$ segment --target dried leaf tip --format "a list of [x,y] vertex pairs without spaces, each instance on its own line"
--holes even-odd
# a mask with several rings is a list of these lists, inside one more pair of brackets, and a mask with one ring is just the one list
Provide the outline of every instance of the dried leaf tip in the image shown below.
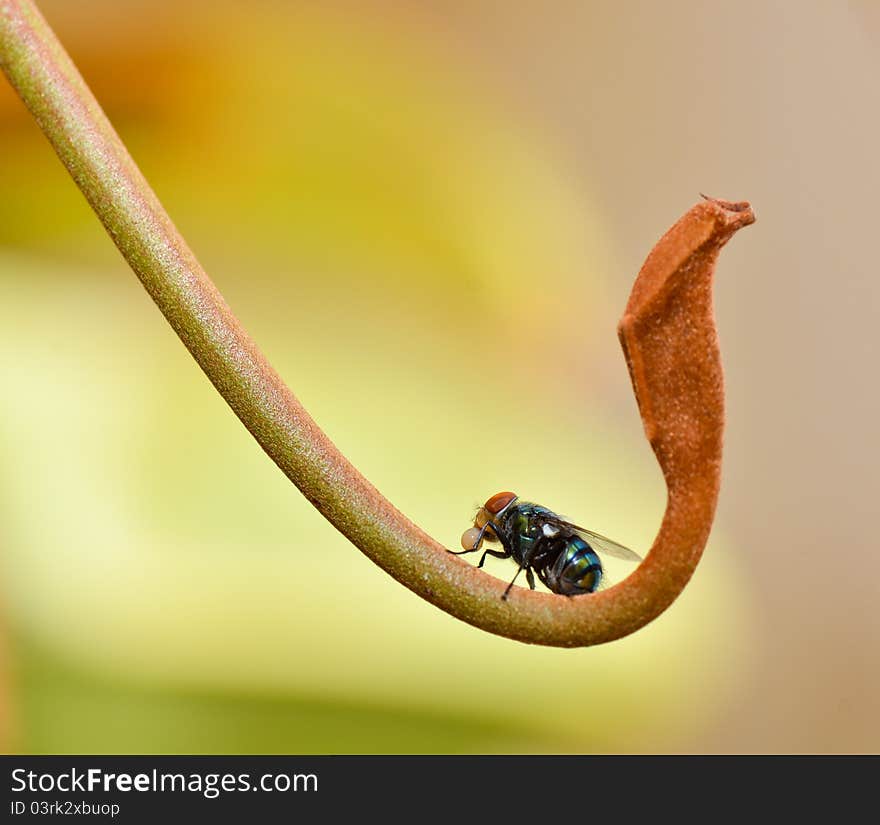
[[754,223],[756,219],[751,204],[747,201],[730,201],[713,197],[700,193],[702,198],[708,203],[712,205],[723,213],[725,221],[731,225],[734,231]]

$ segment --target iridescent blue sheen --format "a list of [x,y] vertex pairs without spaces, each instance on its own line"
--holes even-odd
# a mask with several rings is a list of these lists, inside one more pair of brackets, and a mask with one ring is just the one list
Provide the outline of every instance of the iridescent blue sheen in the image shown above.
[[553,578],[564,587],[570,587],[582,592],[594,592],[601,583],[603,572],[601,561],[590,545],[580,535],[568,539],[566,548],[553,566],[548,576]]
[[508,553],[524,568],[533,568],[543,582],[551,591],[566,595],[578,595],[594,592],[601,584],[603,569],[599,557],[588,542],[577,532],[569,527],[557,514],[545,507],[529,502],[516,502],[498,517],[499,536]]

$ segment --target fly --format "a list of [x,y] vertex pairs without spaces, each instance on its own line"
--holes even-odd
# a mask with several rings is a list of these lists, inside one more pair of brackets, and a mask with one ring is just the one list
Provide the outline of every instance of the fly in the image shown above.
[[572,596],[595,592],[601,585],[604,573],[599,553],[634,562],[641,562],[641,557],[629,549],[603,536],[569,522],[546,507],[530,502],[520,501],[514,492],[505,491],[492,496],[475,515],[474,526],[462,534],[462,549],[456,556],[478,551],[484,541],[499,541],[503,550],[485,549],[477,567],[482,568],[487,555],[499,558],[513,558],[519,569],[502,596],[505,601],[519,574],[524,570],[531,590],[535,589],[535,574],[551,592]]

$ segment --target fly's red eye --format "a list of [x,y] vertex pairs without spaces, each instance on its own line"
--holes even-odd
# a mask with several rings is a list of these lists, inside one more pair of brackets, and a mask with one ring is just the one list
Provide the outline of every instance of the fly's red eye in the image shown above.
[[504,491],[496,494],[486,501],[484,509],[492,515],[497,515],[517,497],[514,492]]

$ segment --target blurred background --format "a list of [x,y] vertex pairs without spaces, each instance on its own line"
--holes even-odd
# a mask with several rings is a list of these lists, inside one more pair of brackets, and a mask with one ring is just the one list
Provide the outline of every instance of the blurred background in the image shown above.
[[[42,0],[40,5],[171,215],[239,317],[322,427],[377,487],[434,537],[454,548],[478,505],[500,489],[513,489],[644,552],[661,521],[666,492],[640,423],[615,329],[637,270],[658,236],[704,193],[753,202],[759,222],[735,238],[720,260],[715,301],[727,380],[728,428],[720,510],[706,554],[690,586],[668,612],[634,636],[595,649],[547,650],[497,638],[452,619],[393,582],[323,521],[261,451],[208,383],[132,275],[17,98],[0,82],[0,646],[3,749],[18,752],[877,752],[880,739],[880,556],[877,542],[880,285],[875,261],[880,15],[871,0],[834,3],[469,2],[189,3]],[[507,580],[514,567],[497,560],[487,570]]]

